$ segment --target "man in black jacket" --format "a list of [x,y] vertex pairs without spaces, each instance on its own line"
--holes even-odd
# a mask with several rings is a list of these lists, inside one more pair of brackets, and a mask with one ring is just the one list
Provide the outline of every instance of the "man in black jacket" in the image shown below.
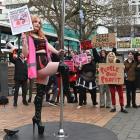
[[18,57],[17,53],[11,53],[9,57],[10,61],[11,62],[15,64],[15,70],[14,75],[15,85],[14,100],[13,106],[17,107],[15,106],[17,106],[18,94],[20,85],[22,88],[22,101],[24,105],[28,105],[27,100],[26,102],[27,88],[27,78],[28,80],[27,71],[27,64],[22,53],[20,52]]

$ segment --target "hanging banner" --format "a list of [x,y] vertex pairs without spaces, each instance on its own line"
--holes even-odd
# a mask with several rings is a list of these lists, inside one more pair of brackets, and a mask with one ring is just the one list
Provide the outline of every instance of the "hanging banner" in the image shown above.
[[8,12],[8,15],[9,19],[12,32],[13,35],[20,34],[20,33],[29,31],[33,30],[33,27],[29,11],[27,5],[24,6],[19,8],[13,9]]
[[115,84],[119,85],[124,84],[124,64],[120,63],[99,63],[99,85],[104,84]]
[[140,37],[136,37],[131,39],[132,47],[133,48],[140,48]]
[[91,41],[92,40],[83,40],[85,41],[81,41],[81,49],[83,50],[87,50],[93,48]]
[[97,48],[98,47],[115,47],[116,44],[115,33],[110,33],[108,34],[99,34],[93,37],[92,41],[93,45],[93,46]]

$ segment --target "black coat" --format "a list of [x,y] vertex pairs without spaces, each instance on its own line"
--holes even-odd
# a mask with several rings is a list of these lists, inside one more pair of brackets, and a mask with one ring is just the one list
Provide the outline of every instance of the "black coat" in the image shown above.
[[135,78],[136,85],[136,88],[140,88],[140,63],[138,63],[137,62],[136,67],[135,71],[136,69],[135,73],[136,77],[135,75],[136,80]]
[[27,69],[27,65],[26,61],[22,62],[22,60],[18,57],[14,59],[12,54],[10,54],[9,58],[10,62],[14,63],[15,64],[14,79],[15,81],[19,81],[19,80],[23,81],[28,79]]

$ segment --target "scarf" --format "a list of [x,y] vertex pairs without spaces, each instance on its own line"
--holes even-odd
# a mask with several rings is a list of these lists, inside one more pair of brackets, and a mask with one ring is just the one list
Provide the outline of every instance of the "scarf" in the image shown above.
[[[37,71],[36,56],[36,52],[34,42],[32,37],[30,35],[28,38],[29,45],[28,48],[29,54],[27,59],[28,69],[28,78],[30,79],[37,78]],[[49,61],[51,60],[50,55],[50,51],[49,53],[47,45],[48,43],[46,39],[46,53],[48,61]]]

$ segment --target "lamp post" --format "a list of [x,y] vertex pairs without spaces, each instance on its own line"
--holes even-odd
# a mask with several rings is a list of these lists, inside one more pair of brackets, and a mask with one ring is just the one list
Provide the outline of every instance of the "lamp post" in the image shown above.
[[84,22],[84,17],[82,7],[82,2],[83,1],[79,0],[79,34],[80,42],[82,40],[83,30],[82,29],[82,25]]

